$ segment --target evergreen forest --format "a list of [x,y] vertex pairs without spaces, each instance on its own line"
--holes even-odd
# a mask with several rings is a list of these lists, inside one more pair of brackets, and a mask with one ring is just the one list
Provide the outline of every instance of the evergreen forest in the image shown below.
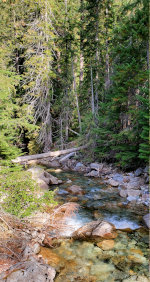
[[148,30],[149,0],[75,0],[0,0],[1,13],[0,34],[0,63],[1,67],[0,74],[0,148],[1,160],[9,160],[21,154],[33,154],[66,148],[69,143],[74,142],[78,145],[89,144],[89,157],[101,162],[105,161],[114,164],[123,169],[131,169],[147,163],[149,154],[148,133],[148,81],[149,59],[149,35]]

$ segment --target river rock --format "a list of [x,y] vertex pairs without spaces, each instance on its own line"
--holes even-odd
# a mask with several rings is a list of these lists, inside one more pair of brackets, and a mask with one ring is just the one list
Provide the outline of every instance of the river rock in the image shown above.
[[83,168],[85,168],[85,166],[80,162],[78,162],[75,167],[74,170],[79,170]]
[[135,176],[137,177],[142,175],[143,171],[143,169],[142,168],[138,168],[134,173]]
[[128,190],[131,189],[136,189],[134,190],[140,189],[140,183],[137,181],[131,181],[128,183],[126,183],[126,187]]
[[75,185],[73,185],[67,188],[67,190],[68,192],[74,195],[83,195],[84,193],[83,189],[79,186]]
[[150,229],[150,214],[149,213],[143,216],[143,220],[147,227]]
[[141,195],[141,191],[139,190],[129,189],[127,190],[127,194],[130,198],[130,196],[137,197]]
[[[49,185],[43,180],[41,179],[37,179],[36,182],[41,189],[44,190],[48,190],[49,189]],[[35,180],[35,179],[34,178],[34,180]]]
[[120,184],[116,181],[112,179],[109,179],[107,183],[114,187],[118,187],[119,185]]
[[122,197],[126,198],[127,196],[127,190],[121,189],[119,193],[121,197]]
[[149,184],[149,176],[146,176],[145,179],[145,184]]
[[57,185],[62,183],[62,180],[60,180],[56,177],[55,177],[47,172],[44,172],[44,176],[49,179],[49,184]]
[[149,171],[149,166],[146,166],[143,170],[144,173],[148,173]]
[[121,183],[123,182],[123,178],[122,174],[118,173],[114,174],[112,178],[114,178],[112,179],[118,182]]
[[94,170],[92,170],[92,171],[86,174],[85,175],[85,176],[92,177],[98,177],[99,175],[98,171]]
[[37,282],[53,282],[55,277],[56,273],[55,269],[50,266],[46,264],[43,264],[38,262],[34,259],[32,259],[32,260],[20,263],[18,263],[5,272],[1,273],[0,277],[0,281],[9,282],[20,282],[24,281]]
[[136,202],[137,198],[137,197],[132,196],[128,196],[127,199],[129,202]]
[[97,243],[97,246],[104,250],[109,250],[114,248],[114,243],[115,245],[114,240],[104,240],[101,242]]
[[74,232],[73,231],[72,237],[75,238],[81,239],[90,238],[101,238],[108,239],[115,238],[117,237],[117,233],[113,230],[115,230],[114,225],[111,224],[105,221],[101,220],[96,220],[98,221],[93,221],[88,223],[80,228]]
[[103,164],[95,163],[91,163],[90,166],[91,169],[101,171],[102,170],[104,165]]

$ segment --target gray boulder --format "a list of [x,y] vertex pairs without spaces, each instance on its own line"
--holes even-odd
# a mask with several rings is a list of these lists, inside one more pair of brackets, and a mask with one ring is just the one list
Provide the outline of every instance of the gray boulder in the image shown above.
[[90,166],[91,169],[101,171],[103,168],[103,164],[95,163],[91,163]]
[[20,263],[18,263],[10,268],[11,269],[7,270],[7,276],[5,272],[1,273],[0,277],[0,281],[9,282],[24,282],[28,281],[33,282],[53,282],[55,277],[56,273],[55,269],[50,266],[49,265],[40,263],[33,259],[32,260]]
[[138,168],[134,173],[136,177],[141,176],[143,172],[143,169],[142,168]]
[[141,195],[141,191],[140,190],[130,189],[128,191],[127,189],[127,194],[130,198],[130,196],[135,197],[137,197]]

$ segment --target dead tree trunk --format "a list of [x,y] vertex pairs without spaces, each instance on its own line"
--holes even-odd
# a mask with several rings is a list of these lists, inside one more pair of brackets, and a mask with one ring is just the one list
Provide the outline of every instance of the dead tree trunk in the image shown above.
[[79,107],[78,94],[77,94],[76,79],[74,70],[74,66],[73,59],[72,57],[72,68],[73,82],[73,86],[76,100],[76,104],[78,116],[78,119],[80,132],[80,134],[82,130],[81,123],[81,119]]
[[25,156],[22,156],[17,158],[11,161],[14,163],[17,163],[26,162],[30,160],[34,160],[46,158],[51,157],[57,157],[61,155],[67,154],[78,151],[82,150],[88,147],[88,144],[86,144],[86,145],[75,148],[65,149],[67,150],[62,150],[51,152],[44,153],[40,154]]

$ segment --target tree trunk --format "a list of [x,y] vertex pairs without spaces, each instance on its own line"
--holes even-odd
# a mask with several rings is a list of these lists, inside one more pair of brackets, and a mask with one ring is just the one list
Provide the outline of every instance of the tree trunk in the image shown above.
[[95,115],[95,109],[94,96],[93,80],[93,75],[92,64],[91,67],[91,102],[92,114]]
[[88,144],[86,144],[86,145],[75,148],[65,149],[67,150],[62,150],[51,152],[44,153],[40,154],[25,156],[17,157],[16,159],[12,160],[13,163],[17,163],[26,162],[30,160],[34,160],[46,158],[51,157],[57,157],[61,155],[67,154],[78,151],[82,150],[88,147]]
[[78,97],[76,85],[76,79],[74,69],[73,57],[72,59],[72,68],[73,82],[73,86],[76,100],[76,104],[78,116],[78,119],[80,132],[80,134],[82,130],[81,123],[81,119],[79,107]]

